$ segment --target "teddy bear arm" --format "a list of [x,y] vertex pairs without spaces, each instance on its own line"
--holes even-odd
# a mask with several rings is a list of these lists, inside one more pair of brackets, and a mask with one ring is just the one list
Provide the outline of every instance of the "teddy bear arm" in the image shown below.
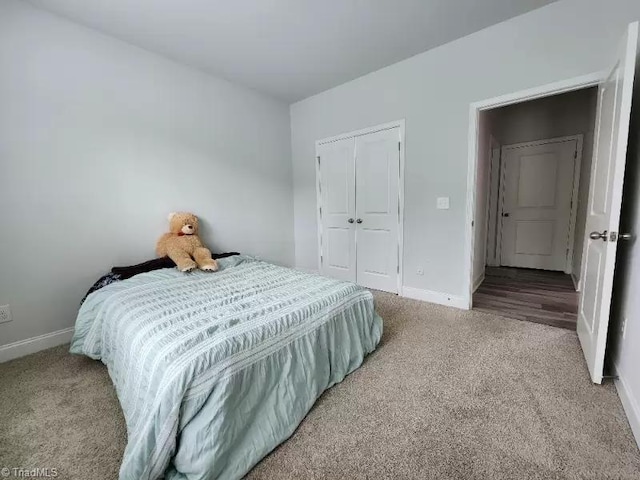
[[190,237],[191,243],[191,244],[194,249],[201,248],[206,248],[198,235],[194,235]]
[[172,234],[168,233],[162,236],[158,241],[156,247],[156,253],[158,257],[163,257],[168,255],[167,242],[168,238],[170,238]]

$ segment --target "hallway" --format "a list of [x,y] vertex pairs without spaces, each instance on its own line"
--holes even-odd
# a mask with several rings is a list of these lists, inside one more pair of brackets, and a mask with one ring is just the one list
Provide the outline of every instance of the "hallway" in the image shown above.
[[473,296],[473,308],[478,310],[492,313],[506,317],[575,330],[577,318],[578,296],[570,276],[561,272],[504,267],[486,267],[485,279]]

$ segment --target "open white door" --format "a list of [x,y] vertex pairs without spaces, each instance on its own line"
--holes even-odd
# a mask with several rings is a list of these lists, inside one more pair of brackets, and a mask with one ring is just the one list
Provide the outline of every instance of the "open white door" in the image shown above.
[[609,70],[600,85],[589,198],[585,232],[586,236],[583,259],[582,288],[580,298],[577,327],[578,334],[592,380],[596,383],[602,383],[606,342],[610,311],[622,196],[622,191],[626,157],[638,37],[638,22],[630,24]]

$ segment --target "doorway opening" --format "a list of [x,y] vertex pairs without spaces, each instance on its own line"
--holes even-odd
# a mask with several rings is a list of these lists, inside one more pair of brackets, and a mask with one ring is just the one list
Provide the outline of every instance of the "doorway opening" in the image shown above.
[[[480,118],[483,112],[500,107],[598,86],[593,143],[592,165],[588,182],[589,188],[579,273],[570,271],[579,275],[577,285],[579,291],[577,321],[577,334],[592,381],[597,384],[603,382],[607,334],[609,328],[614,275],[618,242],[632,237],[628,234],[620,234],[619,229],[630,122],[639,33],[639,22],[630,23],[621,36],[617,49],[608,58],[608,65],[600,72],[470,104],[469,155],[465,266],[467,274],[465,294],[470,309],[473,305],[474,279],[478,278],[473,266],[485,267],[486,262],[479,262],[476,257],[476,240],[486,238],[477,231],[486,228],[482,223],[474,229],[476,216],[482,216],[484,210],[476,206],[488,201],[478,194],[478,176],[481,155],[487,156],[485,147],[479,144],[485,136],[480,130]],[[540,166],[528,161],[524,179],[534,179],[546,170],[553,170],[549,165]],[[540,189],[552,190],[540,179]],[[529,245],[529,239],[524,235],[523,245]],[[536,229],[528,228],[538,236],[542,236]],[[505,188],[510,183],[506,175]],[[539,197],[538,190],[533,188],[534,193]],[[562,177],[556,170],[556,178]],[[530,199],[529,195],[530,191],[523,198]],[[523,161],[517,163],[522,168]]]
[[476,209],[474,217],[473,291],[472,304],[474,308],[508,317],[576,330],[582,256],[597,105],[597,87],[588,87],[484,110],[479,113],[476,183]]

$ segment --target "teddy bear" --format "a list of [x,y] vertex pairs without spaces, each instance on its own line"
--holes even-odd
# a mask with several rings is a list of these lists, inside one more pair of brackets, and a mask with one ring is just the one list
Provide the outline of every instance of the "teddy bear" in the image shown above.
[[215,271],[219,268],[216,260],[212,258],[211,252],[203,244],[198,235],[198,219],[195,215],[185,212],[169,213],[170,232],[165,234],[157,241],[156,252],[159,257],[167,256],[173,260],[179,270],[185,272],[191,271],[197,267],[206,271]]

